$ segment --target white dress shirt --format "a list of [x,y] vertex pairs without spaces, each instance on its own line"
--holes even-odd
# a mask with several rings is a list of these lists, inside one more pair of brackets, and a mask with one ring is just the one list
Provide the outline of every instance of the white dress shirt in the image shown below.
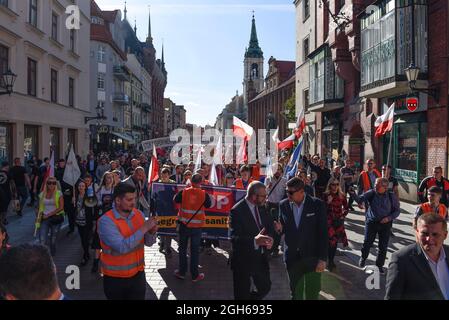
[[425,256],[435,278],[439,286],[442,293],[446,300],[449,300],[449,269],[448,265],[446,261],[446,256],[444,248],[441,248],[440,256],[437,262],[434,262],[426,253],[422,248],[422,250]]

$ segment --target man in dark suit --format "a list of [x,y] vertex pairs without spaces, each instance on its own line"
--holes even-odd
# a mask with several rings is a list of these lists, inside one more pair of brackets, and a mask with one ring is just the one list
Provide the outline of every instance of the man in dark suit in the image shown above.
[[448,233],[447,228],[447,223],[443,218],[436,214],[422,214],[418,219],[416,229],[416,243],[403,248],[393,254],[390,263],[387,276],[385,300],[399,299],[404,300],[449,300],[449,246],[443,245]]
[[[266,186],[260,182],[252,182],[248,187],[247,196],[239,202],[231,209],[230,218],[230,236],[232,244],[231,263],[231,268],[233,271],[234,295],[236,300],[261,300],[270,292],[271,285],[268,258],[270,250],[273,244],[274,227],[273,220],[266,210],[264,205],[267,197]],[[256,287],[257,291],[251,293],[251,277]]]
[[305,183],[296,176],[287,182],[287,190],[288,198],[280,202],[280,221],[275,223],[275,227],[276,231],[285,234],[285,241],[284,258],[289,276],[292,298],[294,300],[318,300],[321,287],[321,273],[325,270],[328,251],[328,240],[327,217],[324,202],[305,194]]
[[171,176],[170,175],[170,179],[174,181],[178,184],[182,184],[183,182],[183,178],[184,166],[180,164],[178,164],[175,168],[175,174]]

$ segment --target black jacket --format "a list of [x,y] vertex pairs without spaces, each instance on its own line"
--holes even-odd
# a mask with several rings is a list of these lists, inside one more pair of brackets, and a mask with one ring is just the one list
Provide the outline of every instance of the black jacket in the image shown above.
[[327,261],[328,255],[328,235],[327,214],[324,202],[316,198],[306,195],[303,210],[298,229],[296,226],[294,215],[288,198],[280,202],[280,221],[283,227],[283,232],[285,235],[285,244],[284,257],[287,267],[295,262],[301,261],[306,272],[313,272],[318,264],[318,260]]
[[[232,245],[232,253],[230,258],[231,262],[231,267],[239,269],[243,268],[253,270],[256,266],[254,264],[260,261],[260,256],[261,256],[268,261],[268,257],[269,251],[264,248],[255,249],[255,243],[254,239],[260,232],[245,198],[240,201],[231,209],[229,227],[229,233]],[[274,233],[274,223],[273,219],[266,210],[265,206],[258,208],[262,224],[266,231],[266,235],[273,237]]]
[[[421,248],[419,244],[412,244],[401,249],[393,254],[389,266],[386,282],[386,291],[385,300],[444,300],[445,299]],[[446,254],[446,261],[449,266],[449,246],[443,246]]]

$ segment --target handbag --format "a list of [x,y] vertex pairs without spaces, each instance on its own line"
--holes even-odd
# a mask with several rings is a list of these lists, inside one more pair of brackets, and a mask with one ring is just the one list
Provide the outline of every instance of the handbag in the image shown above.
[[50,224],[53,225],[58,225],[63,223],[64,221],[64,215],[60,214],[56,215],[54,215],[49,218],[48,219]]

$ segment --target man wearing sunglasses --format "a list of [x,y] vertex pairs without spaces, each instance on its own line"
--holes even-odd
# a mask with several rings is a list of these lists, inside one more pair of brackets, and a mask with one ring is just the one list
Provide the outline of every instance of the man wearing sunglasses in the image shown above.
[[421,203],[425,203],[427,200],[427,193],[429,189],[433,186],[437,186],[442,190],[441,199],[441,203],[448,207],[449,205],[448,197],[449,191],[449,180],[443,177],[443,171],[441,166],[433,167],[433,175],[425,178],[421,183],[418,189],[418,196]]
[[369,158],[366,162],[367,168],[367,170],[362,171],[360,174],[357,185],[358,185],[358,194],[360,195],[369,191],[370,190],[374,189],[375,185],[376,179],[381,177],[381,173],[376,169],[376,164],[374,160]]
[[280,233],[285,235],[285,242],[284,259],[289,277],[292,299],[295,300],[318,300],[321,287],[321,273],[325,270],[328,253],[328,237],[327,216],[324,202],[316,198],[306,195],[304,182],[297,177],[288,180],[286,190],[289,198],[280,202],[280,222],[275,221],[275,230]]
[[358,197],[352,189],[350,192],[361,208],[366,207],[365,220],[365,236],[361,251],[361,257],[359,261],[359,267],[364,268],[372,246],[377,236],[379,237],[378,254],[376,261],[376,265],[379,269],[380,273],[384,273],[383,267],[385,262],[388,245],[391,234],[392,222],[400,215],[400,204],[398,199],[394,193],[388,191],[389,180],[385,178],[377,178],[375,184],[375,190],[370,190]]

